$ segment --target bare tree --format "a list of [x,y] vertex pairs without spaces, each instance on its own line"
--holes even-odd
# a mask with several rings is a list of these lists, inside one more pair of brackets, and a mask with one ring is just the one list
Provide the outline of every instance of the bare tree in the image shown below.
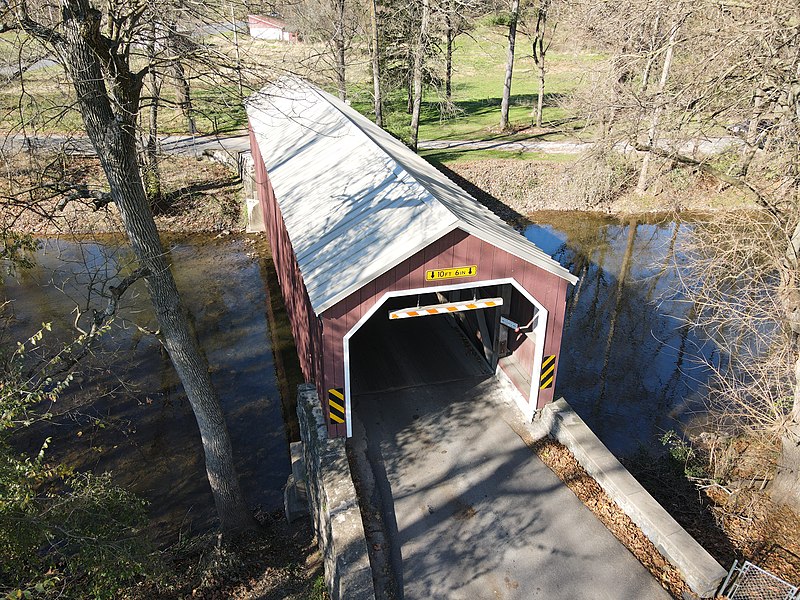
[[159,98],[161,94],[161,83],[158,77],[158,71],[156,60],[157,26],[154,18],[150,24],[149,36],[147,40],[148,70],[148,85],[151,95],[147,138],[145,142],[142,162],[143,166],[143,178],[146,192],[154,213],[164,210],[162,203],[163,198],[159,168],[158,145],[158,132]]
[[[599,45],[612,54],[605,72],[606,81],[595,83],[590,91],[581,97],[577,110],[591,122],[600,117],[600,129],[609,144],[623,143],[646,146],[659,146],[663,129],[672,130],[675,120],[680,120],[678,95],[686,90],[681,87],[684,70],[675,75],[674,57],[676,48],[688,39],[697,40],[700,34],[700,25],[696,19],[684,25],[696,6],[685,2],[674,2],[630,0],[613,6],[599,7],[593,2],[576,2],[570,6],[568,21],[573,28],[582,29]],[[651,178],[650,166],[655,158],[651,153],[644,151],[638,189],[643,192]],[[660,77],[656,89],[650,89],[653,69],[660,69]],[[686,53],[690,55],[693,49],[687,47]]]
[[381,69],[381,45],[379,21],[379,9],[378,0],[370,0],[370,18],[371,40],[370,48],[373,83],[375,123],[382,128],[383,120]]
[[500,126],[503,131],[509,128],[509,117],[511,90],[512,83],[517,27],[519,18],[520,6],[519,0],[512,0],[509,14],[507,60],[503,91],[501,103],[501,111]]
[[332,40],[335,57],[336,72],[338,95],[341,100],[346,100],[347,95],[346,82],[346,44],[347,40],[346,35],[346,21],[345,0],[333,0],[335,19]]
[[[773,499],[797,508],[800,503],[799,469],[800,417],[799,408],[800,355],[798,351],[798,307],[800,303],[796,282],[799,273],[796,252],[800,247],[800,236],[790,230],[793,223],[800,223],[799,214],[794,210],[794,215],[775,218],[767,214],[731,214],[708,223],[697,225],[681,255],[686,274],[684,291],[697,309],[692,324],[712,339],[720,351],[717,359],[707,363],[712,373],[709,396],[709,408],[720,429],[727,434],[744,432],[759,438],[765,443],[779,442],[782,450],[771,490]],[[793,256],[786,256],[787,242]]]
[[443,22],[441,26],[444,39],[445,49],[444,56],[445,60],[444,89],[444,96],[447,103],[452,100],[453,55],[457,38],[471,28],[477,18],[488,10],[484,0],[442,0],[439,7],[439,11]]
[[411,126],[411,148],[417,150],[420,117],[423,88],[423,68],[425,56],[428,48],[429,34],[429,27],[431,12],[431,5],[430,0],[421,0],[421,7],[419,27],[414,53],[413,82],[414,93]]
[[445,97],[448,102],[452,99],[452,62],[454,42],[458,32],[459,26],[460,16],[456,8],[456,4],[454,0],[449,0],[444,11],[444,21],[445,25],[444,29],[445,45],[445,59],[446,63],[445,70]]
[[532,12],[533,27],[530,33],[533,59],[538,71],[538,93],[537,104],[534,114],[534,126],[541,128],[542,124],[543,107],[545,91],[545,72],[546,56],[552,42],[557,25],[557,21],[552,14],[553,0],[540,0]]
[[771,489],[772,498],[800,510],[800,285],[800,157],[795,148],[800,135],[800,99],[795,91],[800,71],[800,26],[796,19],[796,3],[776,0],[762,5],[719,6],[708,3],[695,8],[687,27],[715,27],[711,36],[692,39],[698,59],[684,67],[681,77],[686,99],[679,123],[681,132],[698,136],[698,131],[751,118],[744,135],[739,167],[732,172],[713,158],[697,159],[671,149],[656,149],[653,153],[707,173],[750,196],[759,208],[758,214],[745,216],[742,221],[710,226],[702,249],[694,254],[692,264],[699,278],[687,287],[699,304],[698,321],[715,333],[726,362],[715,365],[717,378],[711,392],[717,407],[728,407],[725,418],[730,424],[747,426],[762,436],[769,436],[780,443],[781,452]]
[[166,49],[168,53],[168,63],[167,67],[170,71],[175,87],[178,107],[186,121],[187,132],[192,135],[196,133],[197,129],[193,112],[190,84],[185,72],[184,61],[187,57],[191,56],[194,44],[184,36],[178,34],[177,23],[176,19],[171,19],[164,24]]
[[[673,23],[670,29],[663,60],[661,74],[655,94],[655,100],[650,119],[650,124],[647,134],[647,147],[655,147],[657,143],[661,116],[665,108],[664,104],[666,100],[664,94],[672,65],[675,48],[681,23]],[[646,151],[641,166],[639,179],[635,190],[641,194],[647,189],[649,165],[653,154],[652,151]],[[653,61],[647,61],[642,82],[642,90],[646,91],[650,68]]]
[[[721,360],[711,365],[716,375],[708,393],[726,428],[745,428],[780,445],[781,453],[771,491],[773,498],[800,509],[800,253],[800,154],[796,151],[800,133],[800,95],[796,92],[800,75],[800,25],[797,21],[797,4],[792,0],[770,0],[760,4],[700,2],[645,2],[630,0],[612,5],[577,1],[574,25],[587,24],[584,31],[613,54],[599,98],[612,109],[601,110],[591,104],[592,98],[582,97],[587,123],[599,118],[610,120],[608,144],[630,144],[642,158],[638,189],[643,192],[655,178],[654,166],[703,174],[749,197],[759,210],[744,217],[696,227],[700,244],[686,254],[685,294],[697,305],[695,324],[707,331],[719,345]],[[729,143],[727,156],[693,150],[708,141]],[[727,129],[741,136],[737,144],[718,136]]]
[[33,17],[24,0],[12,7],[8,6],[3,17],[3,30],[20,29],[47,45],[59,57],[71,80],[86,132],[99,158],[130,243],[144,273],[146,285],[154,306],[162,341],[185,388],[199,427],[205,453],[207,474],[223,530],[231,533],[254,526],[254,520],[241,492],[234,464],[231,444],[221,407],[211,382],[206,361],[199,349],[162,248],[144,188],[137,160],[136,121],[139,112],[143,83],[148,71],[147,61],[142,69],[133,71],[134,57],[141,40],[142,29],[149,29],[142,19],[147,5],[111,4],[107,32],[103,30],[103,14],[87,0],[63,0],[60,22],[48,23],[46,13]]
[[325,44],[328,54],[320,56],[328,68],[332,71],[339,99],[347,100],[347,70],[350,62],[348,55],[356,36],[363,32],[363,16],[368,8],[349,0],[295,0],[287,3],[284,8],[287,18],[298,30],[303,32],[304,39]]

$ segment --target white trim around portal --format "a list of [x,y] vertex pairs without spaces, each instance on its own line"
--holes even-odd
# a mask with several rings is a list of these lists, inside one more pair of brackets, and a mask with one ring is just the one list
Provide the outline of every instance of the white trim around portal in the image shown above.
[[533,377],[540,370],[543,355],[546,329],[549,314],[546,308],[539,302],[518,282],[512,277],[492,280],[467,282],[445,285],[386,292],[380,298],[343,337],[344,383],[346,428],[348,437],[352,437],[350,350],[349,352],[350,339],[381,307],[390,298],[437,292],[510,284],[537,308],[537,312],[534,316],[536,323],[534,329],[537,343],[534,358],[531,391],[529,400],[526,404],[521,394],[514,396],[517,406],[528,421],[532,420],[538,401],[538,377]]

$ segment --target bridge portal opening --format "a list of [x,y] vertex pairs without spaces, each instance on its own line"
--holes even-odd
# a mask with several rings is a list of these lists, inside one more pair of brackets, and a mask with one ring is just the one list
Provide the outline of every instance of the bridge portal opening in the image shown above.
[[395,396],[397,391],[448,384],[472,380],[477,383],[495,375],[506,378],[518,391],[522,411],[532,416],[536,403],[538,372],[542,357],[546,311],[537,305],[512,283],[504,283],[448,289],[401,295],[385,299],[349,338],[348,364],[350,397],[355,407],[362,401],[379,402],[382,394]]

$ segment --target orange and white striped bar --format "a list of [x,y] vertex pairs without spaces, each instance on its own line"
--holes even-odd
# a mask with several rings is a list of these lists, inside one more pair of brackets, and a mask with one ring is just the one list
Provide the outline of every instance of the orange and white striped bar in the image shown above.
[[389,313],[390,320],[450,313],[496,307],[503,305],[503,297],[484,299],[469,301],[464,301],[411,308],[396,310]]

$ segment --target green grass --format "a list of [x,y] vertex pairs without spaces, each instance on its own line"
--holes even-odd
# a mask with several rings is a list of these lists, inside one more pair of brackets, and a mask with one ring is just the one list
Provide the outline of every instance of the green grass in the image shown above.
[[[70,83],[66,81],[60,67],[49,67],[35,72],[35,77],[26,77],[24,92],[22,86],[11,84],[0,90],[0,129],[8,131],[18,131],[23,128],[43,133],[80,133],[83,129],[83,123],[75,102],[74,92]],[[198,87],[192,93],[193,113],[197,130],[201,133],[225,133],[246,128],[246,115],[243,107],[238,101],[238,92],[235,86]],[[187,133],[188,127],[186,119],[176,107],[174,91],[164,84],[161,95],[162,103],[159,109],[159,129],[162,134],[177,133]],[[142,117],[147,118],[148,105],[142,105]]]
[[247,119],[245,109],[239,101],[238,88],[234,85],[209,88],[200,88],[195,91],[192,98],[197,128],[203,132],[212,132],[225,133],[240,130],[247,127]]
[[320,575],[314,580],[312,585],[305,598],[305,600],[328,600],[329,597],[323,575]]
[[38,70],[25,78],[24,86],[17,82],[13,82],[0,89],[0,127],[6,130],[16,131],[21,129],[51,132],[73,132],[82,128],[82,120],[75,104],[74,93],[71,86],[65,80],[62,68],[54,66]]
[[[457,39],[453,62],[453,90],[452,105],[446,106],[437,90],[429,88],[424,94],[419,133],[419,139],[483,139],[501,136],[505,139],[535,139],[553,141],[569,138],[578,125],[559,104],[560,100],[582,84],[584,72],[604,57],[594,54],[576,54],[564,51],[553,50],[548,54],[543,122],[543,130],[532,130],[532,112],[538,99],[538,76],[527,39],[519,34],[515,50],[515,65],[509,118],[511,133],[499,130],[501,99],[505,74],[506,46],[505,29],[501,27],[485,26]],[[387,129],[403,139],[408,139],[410,117],[406,111],[405,92],[401,90],[389,95],[385,107]],[[353,86],[353,107],[371,118],[373,109],[369,93],[371,88],[366,81]]]
[[[52,66],[26,73],[21,81],[10,82],[0,90],[0,129],[15,132],[24,129],[29,132],[70,134],[83,132],[83,123],[77,108],[73,86],[60,66]],[[193,113],[198,131],[203,133],[235,131],[246,127],[246,115],[238,96],[236,85],[231,82],[218,86],[195,78],[192,90]],[[177,108],[175,88],[168,79],[162,84],[160,92],[159,127],[161,133],[187,133],[188,127],[186,119]],[[30,45],[24,38],[18,38],[11,34],[0,35],[0,61],[13,64],[15,53],[19,51],[19,45],[23,44],[23,52],[27,52]],[[150,91],[146,85],[143,91],[142,115],[146,123]]]
[[[452,103],[443,102],[442,93],[432,86],[427,86],[424,94],[419,135],[419,139],[468,140],[501,138],[510,140],[531,139],[554,141],[572,138],[579,126],[559,103],[564,97],[584,84],[583,74],[604,57],[596,54],[570,52],[568,39],[557,40],[548,56],[544,118],[544,127],[539,130],[531,128],[532,112],[537,100],[537,71],[530,55],[529,41],[524,35],[518,35],[510,114],[510,131],[500,131],[499,124],[506,55],[506,31],[504,27],[484,24],[457,39],[454,54]],[[18,82],[7,85],[0,93],[0,129],[17,130],[23,125],[44,132],[82,131],[80,115],[75,108],[74,91],[59,66],[26,74],[24,89]],[[191,93],[197,128],[201,133],[234,131],[246,127],[246,117],[234,85],[212,85],[196,80]],[[405,90],[399,89],[388,93],[385,99],[385,128],[400,138],[408,141],[410,116],[406,111]],[[362,65],[348,70],[352,106],[372,118],[371,73]],[[187,131],[186,119],[174,105],[175,89],[166,81],[161,90],[162,106],[158,115],[161,133],[183,133]],[[313,49],[307,44],[265,49],[260,47],[251,50],[281,55],[272,58],[298,62]],[[10,54],[16,40],[0,35],[0,53]],[[242,36],[242,48],[247,50],[248,37]],[[217,42],[223,45],[227,41],[223,34]],[[435,64],[435,70],[443,70],[443,64]]]

